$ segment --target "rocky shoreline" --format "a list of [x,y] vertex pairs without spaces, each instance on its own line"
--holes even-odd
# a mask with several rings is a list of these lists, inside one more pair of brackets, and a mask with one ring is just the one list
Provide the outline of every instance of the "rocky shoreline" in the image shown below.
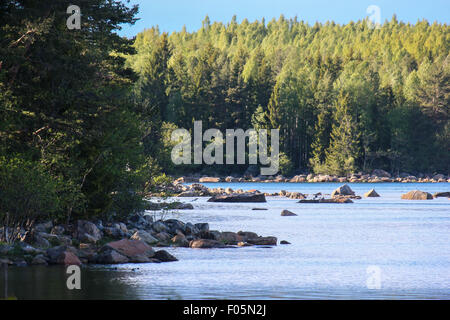
[[268,183],[279,182],[302,183],[324,183],[328,182],[351,183],[381,183],[386,182],[409,183],[429,183],[450,182],[450,176],[442,174],[424,174],[422,173],[415,175],[407,173],[401,173],[397,175],[391,175],[390,173],[380,169],[376,169],[371,174],[357,173],[346,176],[341,176],[317,174],[303,174],[290,177],[285,177],[281,175],[275,176],[259,176],[245,175],[241,177],[230,176],[224,177],[213,177],[197,175],[186,176],[177,178],[175,181],[182,183],[206,183],[229,182],[233,183],[244,182],[251,182]]
[[[277,237],[262,237],[253,232],[244,231],[234,232],[222,232],[215,230],[209,230],[209,223],[185,223],[176,219],[160,220],[154,221],[153,217],[145,213],[132,215],[126,222],[109,222],[78,220],[74,225],[54,225],[52,221],[37,224],[29,230],[21,230],[20,240],[12,244],[0,243],[0,264],[19,266],[38,265],[56,265],[109,264],[138,263],[156,263],[177,261],[178,259],[165,250],[156,248],[171,247],[181,247],[201,249],[218,248],[234,248],[257,245],[270,246],[277,245]],[[0,228],[0,232],[4,232],[4,228]],[[182,209],[191,209],[189,206]]]
[[[301,203],[351,203],[355,200],[362,199],[362,196],[356,195],[354,191],[346,184],[339,187],[330,194],[322,194],[321,192],[313,194],[306,194],[294,191],[290,192],[283,190],[279,192],[268,193],[268,192],[263,193],[256,189],[248,190],[239,189],[235,190],[231,188],[211,188],[199,183],[194,183],[190,185],[185,184],[179,179],[169,186],[166,186],[163,193],[168,194],[174,197],[211,197],[207,202],[266,202],[265,196],[286,197],[292,199],[297,199]],[[450,192],[439,192],[433,195],[426,193],[427,195],[423,196],[423,191],[411,191],[416,193],[410,196],[406,194],[401,199],[412,200],[432,199],[440,197],[446,197],[450,198]],[[373,188],[363,195],[365,197],[379,197],[380,195]],[[161,193],[149,194],[149,197],[158,197]]]

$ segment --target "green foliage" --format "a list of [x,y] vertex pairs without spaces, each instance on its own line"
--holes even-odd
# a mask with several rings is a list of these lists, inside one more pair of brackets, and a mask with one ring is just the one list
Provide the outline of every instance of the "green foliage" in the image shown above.
[[[281,149],[291,161],[296,171],[312,169],[317,172],[343,174],[356,170],[369,171],[374,168],[383,168],[387,170],[411,170],[412,164],[423,163],[420,170],[433,171],[448,171],[449,154],[441,151],[443,146],[447,145],[449,84],[449,56],[448,25],[435,23],[431,25],[425,20],[412,24],[401,23],[394,18],[377,28],[369,28],[366,21],[351,22],[343,26],[330,22],[311,26],[302,21],[280,17],[269,22],[261,21],[250,22],[245,19],[240,25],[234,20],[227,24],[205,20],[200,30],[190,33],[184,29],[169,36],[160,33],[157,28],[147,29],[137,36],[135,43],[137,54],[128,56],[128,62],[144,81],[153,83],[148,94],[155,96],[156,114],[166,115],[163,120],[190,131],[194,120],[202,120],[204,128],[217,128],[222,131],[233,128],[280,129]],[[427,129],[423,139],[429,147],[416,149],[401,146],[398,139],[408,131],[397,132],[406,118],[390,117],[400,112],[414,123],[417,110],[420,114],[420,125]],[[203,166],[175,167],[163,164],[163,169],[169,173],[197,171],[227,174],[242,171],[241,166]],[[148,63],[155,64],[150,70],[166,70],[166,77],[158,77],[149,70]],[[341,93],[347,95],[346,110],[342,113]],[[161,148],[151,151],[151,156],[158,159]],[[414,135],[404,137],[411,143]],[[160,136],[152,144],[157,146]]]
[[[129,39],[119,37],[115,32],[124,23],[134,23],[137,7],[129,8],[119,1],[87,0],[80,4],[82,15],[81,30],[69,30],[66,25],[68,3],[61,1],[52,1],[44,4],[40,1],[33,0],[24,2],[2,1],[0,5],[0,123],[0,155],[26,154],[23,171],[14,170],[24,184],[21,188],[35,189],[32,199],[32,212],[16,207],[24,214],[46,214],[55,211],[53,217],[66,220],[83,217],[105,216],[120,209],[133,210],[138,204],[135,194],[141,184],[138,172],[143,163],[141,122],[137,114],[139,110],[130,97],[131,86],[135,79],[133,72],[125,67],[123,55],[134,52]],[[47,201],[47,195],[53,195],[51,180],[58,183],[57,201]],[[2,182],[0,187],[13,195],[14,188],[18,191],[19,186],[10,187]],[[50,202],[59,206],[59,210],[48,208]],[[32,177],[28,182],[25,178],[28,174]],[[13,205],[5,206],[10,211]]]
[[281,174],[285,176],[289,176],[293,174],[294,170],[294,166],[292,162],[285,153],[280,153],[279,158],[279,170]]
[[349,111],[349,97],[341,92],[335,105],[334,123],[333,124],[331,134],[331,139],[329,147],[326,151],[326,157],[325,162],[321,169],[324,169],[324,173],[328,173],[342,176],[352,173],[356,171],[356,161],[359,156],[359,147],[358,143],[359,139],[359,134],[357,126]]
[[16,157],[9,159],[5,157],[0,157],[0,219],[3,221],[7,219],[14,221],[34,220],[47,217],[59,209],[60,203],[57,192],[58,186],[58,182],[53,180],[41,165]]

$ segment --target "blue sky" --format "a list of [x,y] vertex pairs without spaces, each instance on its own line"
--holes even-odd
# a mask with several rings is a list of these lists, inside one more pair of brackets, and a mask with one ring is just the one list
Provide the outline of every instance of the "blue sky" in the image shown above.
[[138,17],[142,19],[133,26],[125,26],[118,34],[131,37],[146,28],[158,25],[161,31],[169,32],[178,31],[185,25],[188,31],[194,31],[200,28],[202,20],[208,15],[211,21],[229,22],[235,13],[239,22],[246,17],[250,21],[259,20],[264,17],[268,21],[273,18],[277,18],[283,13],[287,19],[297,15],[299,20],[304,20],[313,25],[316,21],[323,22],[333,20],[338,23],[346,23],[352,20],[356,21],[364,18],[368,15],[366,11],[371,4],[380,7],[381,20],[390,19],[395,12],[399,20],[414,23],[419,19],[425,18],[431,22],[436,21],[449,24],[450,10],[450,0],[429,0],[425,1],[409,0],[270,0],[131,0],[131,4],[139,4],[140,10]]

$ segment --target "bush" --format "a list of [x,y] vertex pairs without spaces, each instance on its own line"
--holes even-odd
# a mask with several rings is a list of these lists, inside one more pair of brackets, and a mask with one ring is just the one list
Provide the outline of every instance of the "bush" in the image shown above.
[[[20,158],[12,158],[0,157],[0,224],[15,230],[19,227],[30,225],[37,219],[46,217],[58,211],[60,207],[60,203],[57,193],[57,183],[44,169],[40,164]],[[8,235],[5,233],[2,240],[13,242],[16,235]]]

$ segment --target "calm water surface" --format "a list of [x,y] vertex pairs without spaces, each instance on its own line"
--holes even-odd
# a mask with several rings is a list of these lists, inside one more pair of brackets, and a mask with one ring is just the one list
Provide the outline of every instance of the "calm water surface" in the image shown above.
[[[207,198],[182,198],[194,205],[194,210],[181,211],[173,216],[186,222],[210,222],[210,228],[222,231],[252,231],[265,236],[272,235],[292,243],[271,248],[248,247],[233,249],[215,249],[209,250],[178,248],[167,249],[181,261],[171,263],[110,266],[90,266],[82,268],[82,290],[66,290],[66,276],[62,267],[8,268],[8,294],[23,299],[388,299],[450,299],[450,200],[443,198],[427,201],[412,201],[400,200],[400,194],[416,189],[431,192],[450,191],[450,183],[420,184],[393,183],[373,184],[348,184],[359,196],[374,187],[382,197],[358,200],[353,204],[300,204],[291,199],[268,197],[268,202],[260,204],[206,203]],[[331,183],[211,183],[206,186],[249,190],[257,189],[263,192],[294,191],[310,194],[320,192],[329,194],[341,184]],[[368,266],[377,266],[381,272],[381,289],[367,289]],[[297,213],[297,217],[280,217],[283,208]],[[0,289],[4,287],[3,270],[0,279]],[[255,207],[269,209],[266,211],[251,211]]]

